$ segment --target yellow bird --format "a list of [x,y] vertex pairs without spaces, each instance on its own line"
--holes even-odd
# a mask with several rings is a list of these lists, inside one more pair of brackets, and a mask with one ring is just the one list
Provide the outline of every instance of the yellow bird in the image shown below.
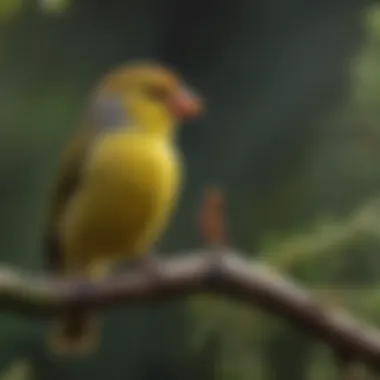
[[[201,102],[184,84],[179,76],[166,67],[153,63],[135,63],[120,67],[105,77],[96,89],[90,103],[88,116],[84,125],[72,139],[63,155],[53,193],[48,223],[47,244],[48,263],[51,271],[63,276],[84,277],[94,280],[106,276],[120,258],[145,257],[167,225],[179,194],[181,179],[181,160],[174,138],[178,122],[197,116],[201,108]],[[49,337],[50,349],[57,353],[89,353],[95,348],[98,341],[98,328],[90,315],[71,311],[60,317]]]

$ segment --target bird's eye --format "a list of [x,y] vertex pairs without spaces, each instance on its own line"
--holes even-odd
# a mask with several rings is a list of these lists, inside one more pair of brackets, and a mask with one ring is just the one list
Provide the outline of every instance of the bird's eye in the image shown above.
[[156,100],[162,100],[166,98],[167,96],[167,91],[164,87],[152,86],[153,87],[148,87],[146,90],[148,96]]

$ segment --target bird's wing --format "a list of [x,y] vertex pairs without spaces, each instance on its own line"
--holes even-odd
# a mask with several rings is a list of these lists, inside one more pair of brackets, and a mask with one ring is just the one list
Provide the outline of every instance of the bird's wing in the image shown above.
[[50,207],[48,214],[47,229],[45,237],[46,263],[48,271],[57,272],[62,270],[63,263],[61,250],[57,232],[57,226],[68,202],[76,190],[81,180],[83,164],[87,154],[89,145],[91,139],[91,135],[87,129],[83,129],[76,134],[68,143],[63,153],[58,170],[58,174],[55,180],[51,194]]

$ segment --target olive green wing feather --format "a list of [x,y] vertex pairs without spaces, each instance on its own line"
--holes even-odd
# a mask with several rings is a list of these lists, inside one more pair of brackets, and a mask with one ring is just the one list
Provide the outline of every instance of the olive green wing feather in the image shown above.
[[47,229],[45,239],[46,264],[49,271],[58,272],[63,269],[63,264],[61,248],[58,235],[58,225],[68,202],[76,191],[81,182],[84,161],[87,155],[91,139],[91,135],[87,130],[83,130],[72,137],[63,152],[57,173],[58,174],[53,184],[48,212]]

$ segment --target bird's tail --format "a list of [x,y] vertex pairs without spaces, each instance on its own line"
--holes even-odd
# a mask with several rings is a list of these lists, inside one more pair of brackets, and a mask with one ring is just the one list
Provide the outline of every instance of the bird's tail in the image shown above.
[[99,318],[94,316],[84,314],[83,312],[71,312],[63,316],[58,320],[53,322],[52,330],[51,330],[49,338],[49,347],[52,352],[57,355],[72,355],[76,356],[81,355],[88,355],[94,352],[97,348],[99,340]]
[[[90,312],[84,310],[76,311],[72,310],[67,312],[54,321],[48,339],[49,350],[56,355],[68,355],[72,356],[85,355],[89,355],[95,352],[99,346],[100,330],[101,321],[99,317]],[[106,276],[109,272],[108,267],[101,263],[97,263],[93,266],[91,266],[87,272],[89,279],[94,280],[100,280]]]

